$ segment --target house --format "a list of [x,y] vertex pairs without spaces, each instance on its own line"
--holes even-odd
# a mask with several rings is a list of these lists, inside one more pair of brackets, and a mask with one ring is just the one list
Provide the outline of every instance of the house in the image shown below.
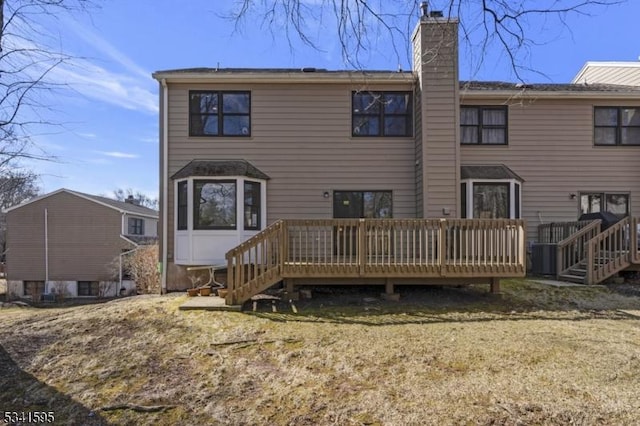
[[640,86],[640,61],[635,62],[623,61],[602,62],[596,61],[588,61],[573,79],[571,83],[578,84],[609,84],[635,86]]
[[19,298],[53,293],[64,294],[68,297],[99,296],[116,296],[123,287],[127,294],[135,288],[135,283],[123,279],[120,269],[120,258],[141,245],[157,242],[158,211],[134,204],[132,199],[122,202],[99,196],[91,195],[66,189],[59,189],[7,209],[7,271],[8,291]]
[[576,221],[582,213],[608,211],[624,217],[640,210],[640,87],[599,84],[520,84],[497,82],[458,81],[458,21],[434,15],[422,17],[413,35],[414,62],[412,71],[331,71],[320,69],[234,69],[202,68],[159,71],[152,76],[160,83],[161,251],[164,289],[173,290],[188,286],[187,267],[227,263],[231,294],[226,301],[240,301],[284,277],[288,288],[305,283],[349,283],[365,276],[393,292],[393,283],[465,282],[478,277],[524,276],[523,247],[538,242],[539,227],[559,222],[575,222],[575,232],[587,224]]

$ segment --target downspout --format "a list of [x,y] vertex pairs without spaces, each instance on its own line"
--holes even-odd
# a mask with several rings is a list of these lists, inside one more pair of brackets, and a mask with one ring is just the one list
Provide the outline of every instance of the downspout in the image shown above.
[[49,259],[48,236],[48,210],[46,207],[44,210],[44,242],[45,248],[44,246],[45,252],[45,292],[46,292],[49,280]]
[[162,138],[161,142],[163,151],[162,178],[162,198],[163,202],[162,211],[162,244],[161,265],[162,269],[161,278],[161,293],[166,295],[167,289],[167,276],[168,250],[167,246],[168,222],[168,138],[168,88],[166,83],[166,79],[162,78],[161,83],[163,92],[162,134]]

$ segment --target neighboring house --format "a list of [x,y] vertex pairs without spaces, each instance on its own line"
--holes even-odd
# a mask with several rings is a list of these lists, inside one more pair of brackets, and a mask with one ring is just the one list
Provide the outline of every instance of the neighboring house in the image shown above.
[[591,61],[586,63],[573,80],[572,83],[588,85],[593,84],[609,84],[635,86],[640,86],[640,61],[636,62],[593,62]]
[[9,291],[20,297],[64,292],[67,297],[98,296],[113,296],[119,294],[122,285],[128,294],[136,284],[128,280],[121,282],[119,267],[119,257],[139,246],[157,241],[158,212],[135,204],[130,200],[123,202],[66,189],[61,189],[7,209],[7,276]]
[[[245,267],[232,271],[234,281],[240,275],[257,275],[254,287],[233,300],[240,300],[282,276],[283,267],[309,263],[297,252],[307,250],[309,240],[332,245],[336,255],[345,226],[335,225],[332,232],[307,233],[294,244],[293,226],[333,226],[319,220],[345,218],[443,218],[455,224],[455,218],[486,218],[527,219],[526,242],[535,243],[539,225],[559,221],[575,221],[582,213],[606,210],[622,216],[640,211],[640,87],[593,84],[518,84],[494,82],[465,82],[458,79],[458,22],[454,19],[424,16],[413,35],[414,66],[412,71],[330,71],[319,69],[231,69],[203,68],[160,71],[153,74],[160,84],[161,165],[161,262],[165,265],[162,284],[166,290],[186,288],[188,265],[246,262]],[[398,221],[384,237],[396,239],[376,256],[402,252],[402,244],[417,252],[436,239],[434,252],[448,240],[431,236],[417,243],[400,242],[398,226],[414,226]],[[435,253],[440,265],[476,242],[473,238],[462,241],[450,253]],[[263,257],[278,257],[279,250],[289,250],[276,272]],[[238,249],[225,253],[280,219],[295,225],[275,225]],[[343,246],[368,244],[369,224],[367,237],[356,236]],[[468,277],[492,273],[471,268],[465,272]],[[461,277],[466,275],[439,271],[440,277]],[[455,232],[465,225],[447,225],[445,232]],[[304,272],[289,273],[289,277],[305,278]],[[398,267],[386,277],[407,272]],[[264,269],[271,271],[274,280],[264,278]],[[305,225],[292,219],[316,219]],[[360,266],[360,276],[367,273],[367,266]],[[309,248],[311,260],[319,257]],[[489,241],[482,250],[493,250]],[[422,277],[416,269],[411,277]],[[505,229],[518,228],[511,222]],[[501,240],[499,246],[512,244]]]

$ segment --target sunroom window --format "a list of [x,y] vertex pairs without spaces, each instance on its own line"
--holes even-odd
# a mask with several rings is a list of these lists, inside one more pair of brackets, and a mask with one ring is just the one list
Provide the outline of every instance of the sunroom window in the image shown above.
[[516,219],[521,217],[521,192],[522,179],[507,167],[503,165],[493,165],[489,166],[461,166],[461,217],[472,219]]
[[212,265],[226,262],[226,253],[231,249],[260,231],[267,222],[266,208],[267,204],[267,182],[270,177],[245,160],[193,160],[186,165],[171,177],[174,182],[173,211],[175,219],[173,223],[174,237],[173,253],[168,254],[177,265]]
[[199,180],[194,180],[194,229],[235,229],[237,221],[236,214],[236,181]]

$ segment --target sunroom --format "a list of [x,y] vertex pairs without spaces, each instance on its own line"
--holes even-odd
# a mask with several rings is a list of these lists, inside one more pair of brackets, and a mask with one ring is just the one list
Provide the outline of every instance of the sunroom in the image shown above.
[[171,177],[174,187],[174,225],[175,229],[174,252],[174,262],[179,265],[208,265],[224,263],[226,252],[261,231],[266,225],[266,183],[269,177],[247,161],[241,160],[193,160]]
[[505,165],[461,165],[461,218],[465,219],[519,219],[521,215],[521,194],[523,179]]

